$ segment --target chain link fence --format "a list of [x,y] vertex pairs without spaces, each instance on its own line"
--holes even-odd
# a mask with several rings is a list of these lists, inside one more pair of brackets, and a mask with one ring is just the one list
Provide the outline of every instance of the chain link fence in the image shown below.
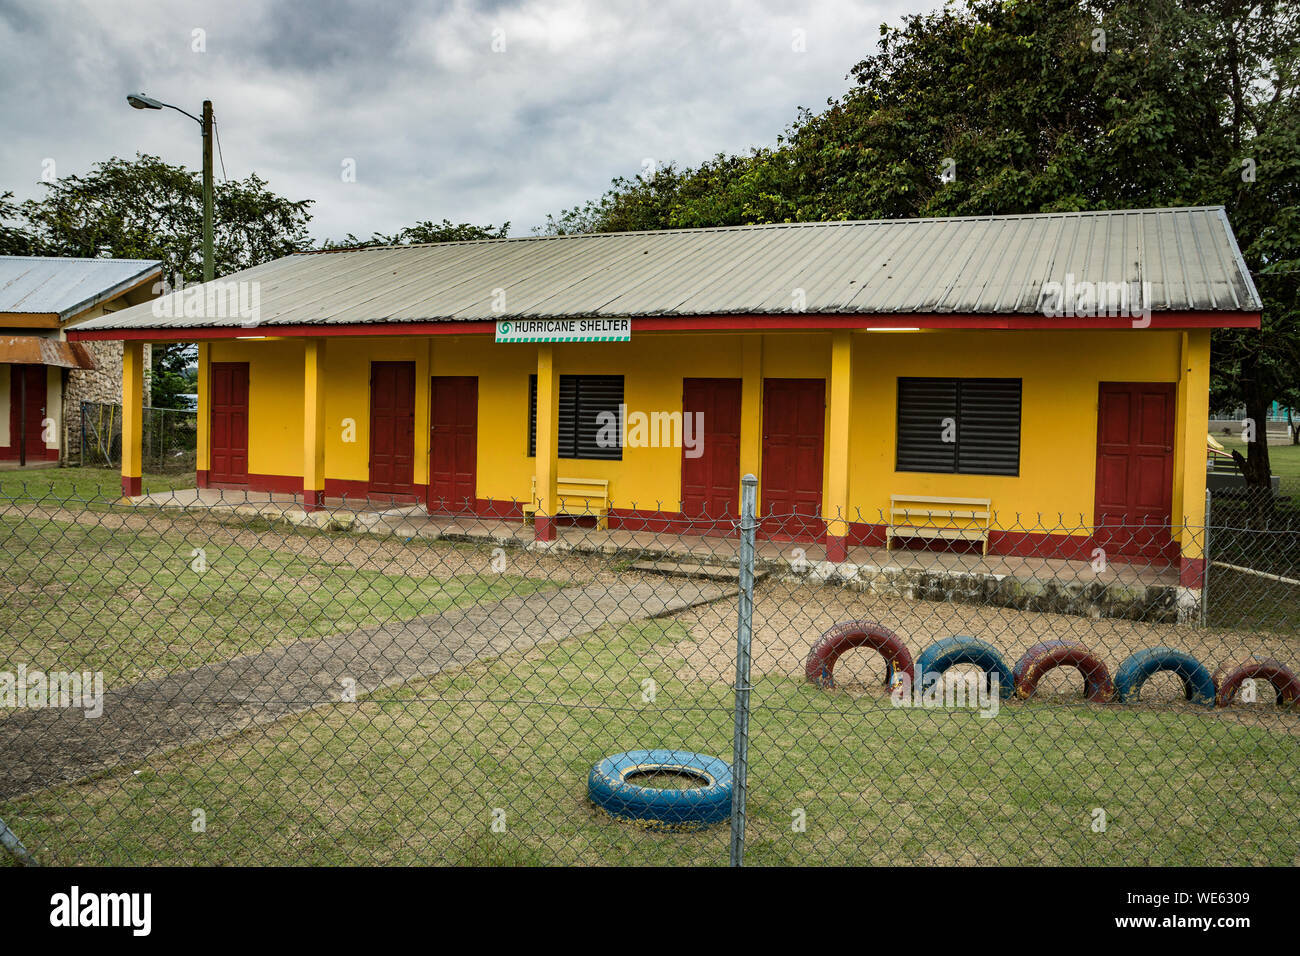
[[[193,410],[147,407],[143,408],[142,462],[145,471],[156,474],[181,474],[194,472],[197,455],[197,412]],[[121,468],[122,406],[117,404],[82,402],[80,408],[78,453],[77,464],[92,467]]]
[[425,503],[333,500],[310,512],[295,497],[191,490],[157,492],[130,506],[110,494],[60,493],[10,482],[0,488],[0,840],[45,864],[726,864],[1242,864],[1296,864],[1300,802],[1300,531],[1246,526],[1108,528],[932,513],[901,526],[893,514],[854,515],[846,560],[830,562],[810,516],[732,513],[687,524],[661,511],[610,523],[608,514],[574,515],[545,543],[519,515],[429,514]]

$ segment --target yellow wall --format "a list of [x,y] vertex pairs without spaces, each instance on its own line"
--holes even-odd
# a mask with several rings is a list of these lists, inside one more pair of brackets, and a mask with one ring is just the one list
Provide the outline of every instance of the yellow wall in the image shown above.
[[[249,474],[301,476],[303,436],[303,377],[304,347],[300,340],[222,340],[211,343],[210,362],[249,362]],[[340,378],[338,384],[341,390],[347,384]]]
[[[850,511],[875,524],[894,494],[991,498],[1004,526],[1044,524],[1069,528],[1092,522],[1098,388],[1101,381],[1183,381],[1178,408],[1188,416],[1178,428],[1174,520],[1198,514],[1203,491],[1201,436],[1207,411],[1209,332],[1182,333],[1151,330],[1079,332],[977,330],[852,334],[848,496]],[[369,366],[372,361],[414,361],[417,365],[416,484],[427,482],[428,375],[471,375],[479,378],[478,498],[527,500],[536,463],[527,455],[529,375],[536,371],[537,346],[495,343],[487,336],[333,338],[326,353],[326,478],[366,481],[369,451]],[[624,374],[627,408],[649,412],[680,410],[683,377],[721,377],[754,379],[784,377],[828,378],[831,366],[831,332],[752,334],[641,334],[628,343],[554,345],[558,374]],[[1017,377],[1023,379],[1020,477],[896,473],[894,469],[897,377],[901,376]],[[250,471],[256,474],[303,475],[303,343],[298,340],[214,341],[210,360],[250,362]],[[627,448],[622,461],[559,461],[560,477],[607,478],[615,507],[675,511],[679,508],[681,457],[679,448]],[[761,430],[748,418],[743,426],[742,469],[757,468]],[[344,442],[344,421],[355,422],[356,441]],[[827,440],[823,494],[828,494],[830,445]]]
[[[850,503],[869,521],[876,522],[893,494],[991,498],[1001,526],[1015,527],[1018,513],[1025,524],[1070,527],[1091,523],[1095,499],[1096,433],[1099,382],[1105,381],[1178,382],[1180,333],[1150,330],[1079,332],[977,331],[856,334],[855,340]],[[894,472],[898,376],[1015,377],[1022,378],[1021,460],[1019,477]],[[1204,415],[1195,426],[1204,431]]]

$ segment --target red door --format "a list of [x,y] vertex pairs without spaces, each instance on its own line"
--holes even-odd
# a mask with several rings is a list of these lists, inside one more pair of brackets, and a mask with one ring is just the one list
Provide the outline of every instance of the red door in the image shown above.
[[10,424],[10,445],[21,464],[46,460],[46,448],[42,424],[46,417],[47,389],[47,371],[45,365],[13,365],[11,369]]
[[768,516],[763,522],[765,532],[772,535],[817,536],[825,529],[821,520],[825,402],[824,381],[819,379],[765,379],[764,386],[762,464],[762,514]]
[[[739,460],[742,382],[738,379],[714,379],[688,378],[683,380],[683,400],[682,511],[687,519],[701,520],[706,531],[713,522],[739,515]],[[688,427],[694,448],[688,447],[685,440]]]
[[1099,394],[1098,439],[1095,518],[1097,544],[1113,553],[1125,555],[1159,556],[1170,544],[1176,386],[1171,383],[1101,383]]
[[473,513],[476,501],[477,409],[478,390],[476,377],[448,377],[432,378],[429,511]]
[[372,362],[371,395],[369,485],[371,491],[384,494],[406,495],[413,494],[415,366],[413,362]]
[[211,418],[209,448],[209,482],[216,484],[247,484],[248,480],[249,367],[248,363],[214,362],[210,364],[211,386]]

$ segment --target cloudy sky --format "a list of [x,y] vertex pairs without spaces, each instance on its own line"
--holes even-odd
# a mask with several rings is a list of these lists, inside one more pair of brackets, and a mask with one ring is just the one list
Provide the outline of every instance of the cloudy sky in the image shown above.
[[938,6],[921,0],[638,0],[207,0],[201,3],[136,0],[0,0],[0,189],[32,197],[42,176],[84,172],[96,160],[145,152],[198,169],[201,161],[198,128],[177,113],[131,110],[123,97],[138,90],[198,114],[203,98],[213,99],[227,175],[239,179],[256,170],[282,196],[315,199],[312,233],[318,238],[389,231],[422,219],[512,224],[511,234],[526,234],[550,213],[600,195],[614,175],[635,175],[647,161],[694,163],[713,154],[773,143],[801,106],[818,107],[847,88],[848,69],[875,47],[881,22],[897,24],[902,13]]

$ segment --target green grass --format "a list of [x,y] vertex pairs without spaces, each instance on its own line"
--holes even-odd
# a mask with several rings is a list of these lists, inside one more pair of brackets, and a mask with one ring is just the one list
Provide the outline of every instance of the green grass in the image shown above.
[[[1300,493],[1300,445],[1286,444],[1270,444],[1268,449],[1271,468],[1273,474],[1280,477],[1283,492]],[[1230,453],[1234,450],[1246,455],[1246,445],[1239,437],[1216,434],[1212,436],[1223,445],[1226,451]]]
[[[0,505],[35,501],[51,507],[71,502],[80,509],[87,501],[102,509],[121,499],[121,475],[117,470],[89,467],[61,468],[0,471]],[[143,493],[165,492],[195,487],[195,475],[191,472],[182,474],[147,474],[142,477]]]
[[[356,704],[333,706],[0,807],[0,815],[46,863],[214,863],[723,864],[727,854],[727,826],[694,833],[656,833],[600,815],[585,800],[586,773],[600,757],[628,748],[669,746],[730,757],[732,693],[725,684],[678,679],[680,625],[652,621],[486,662]],[[892,708],[886,698],[825,693],[793,679],[759,679],[752,728],[747,862],[752,864],[945,863],[1297,863],[1293,821],[1300,817],[1300,786],[1295,775],[1300,737],[1198,709],[1006,704],[992,720],[966,712]],[[640,682],[648,675],[658,680],[656,703],[642,703]],[[206,832],[193,833],[194,810],[206,814]],[[1092,829],[1098,807],[1107,814],[1104,833]]]
[[[1212,559],[1300,581],[1300,445],[1269,445],[1271,472],[1280,478],[1279,494],[1266,518],[1246,499],[1225,494],[1214,497],[1210,550]],[[1210,570],[1210,624],[1256,630],[1293,631],[1295,621],[1300,619],[1300,586],[1213,566]],[[1245,453],[1245,445],[1238,436],[1213,435],[1227,450]]]
[[6,558],[0,565],[0,670],[13,671],[20,662],[30,668],[103,671],[109,687],[160,673],[186,669],[306,638],[318,637],[538,589],[547,582],[506,575],[486,577],[438,577],[383,573],[267,549],[242,547],[196,527],[191,534],[163,533],[0,516],[0,546]]

